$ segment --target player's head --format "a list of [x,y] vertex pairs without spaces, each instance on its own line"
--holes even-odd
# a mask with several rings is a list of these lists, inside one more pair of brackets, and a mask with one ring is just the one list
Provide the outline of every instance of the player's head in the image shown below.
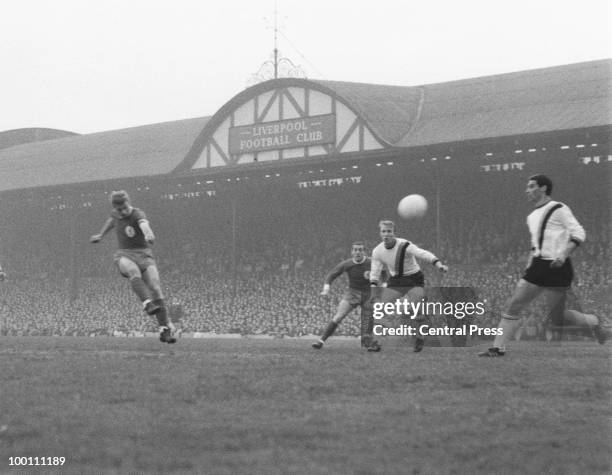
[[365,257],[366,253],[366,249],[365,245],[366,244],[361,241],[356,241],[352,243],[351,248],[351,256],[355,259],[359,261],[363,259]]
[[112,205],[115,210],[120,216],[124,217],[129,215],[131,211],[130,198],[127,192],[123,190],[118,191],[113,191],[110,197],[110,201]]
[[550,178],[542,174],[538,174],[529,177],[526,189],[526,193],[529,201],[538,202],[543,196],[550,196],[552,191],[553,186],[552,182]]
[[390,244],[394,242],[395,236],[395,222],[388,220],[381,220],[379,223],[379,228],[380,236],[385,244]]

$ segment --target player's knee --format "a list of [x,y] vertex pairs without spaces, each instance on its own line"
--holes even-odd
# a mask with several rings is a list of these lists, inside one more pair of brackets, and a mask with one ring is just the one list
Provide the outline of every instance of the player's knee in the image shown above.
[[520,313],[523,309],[524,308],[526,303],[523,299],[517,298],[513,296],[508,303],[507,306],[505,314],[516,315],[520,314]]

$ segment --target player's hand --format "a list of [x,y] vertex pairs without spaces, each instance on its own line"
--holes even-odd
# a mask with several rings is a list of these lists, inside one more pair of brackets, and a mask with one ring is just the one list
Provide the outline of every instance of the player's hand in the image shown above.
[[153,244],[155,240],[155,238],[154,234],[150,233],[148,233],[144,235],[145,240],[150,244]]
[[448,272],[448,266],[443,264],[438,261],[436,264],[436,266],[440,272],[444,273]]
[[566,258],[558,257],[551,262],[550,265],[551,268],[557,268],[561,267],[564,263]]
[[102,235],[100,234],[95,234],[90,237],[90,242],[93,243],[97,243],[101,241],[102,237]]

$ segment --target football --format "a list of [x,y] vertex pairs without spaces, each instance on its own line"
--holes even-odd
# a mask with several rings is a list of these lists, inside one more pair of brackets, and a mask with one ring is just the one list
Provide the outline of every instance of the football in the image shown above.
[[428,204],[426,198],[418,194],[411,194],[401,199],[398,205],[397,210],[400,217],[404,219],[410,219],[423,217],[427,213]]

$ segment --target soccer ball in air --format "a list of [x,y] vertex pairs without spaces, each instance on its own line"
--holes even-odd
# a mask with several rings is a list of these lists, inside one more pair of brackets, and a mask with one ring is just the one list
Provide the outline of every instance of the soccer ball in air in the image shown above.
[[406,219],[410,219],[423,217],[426,213],[428,206],[427,200],[422,195],[416,194],[411,194],[401,199],[398,205],[397,210],[400,217]]

